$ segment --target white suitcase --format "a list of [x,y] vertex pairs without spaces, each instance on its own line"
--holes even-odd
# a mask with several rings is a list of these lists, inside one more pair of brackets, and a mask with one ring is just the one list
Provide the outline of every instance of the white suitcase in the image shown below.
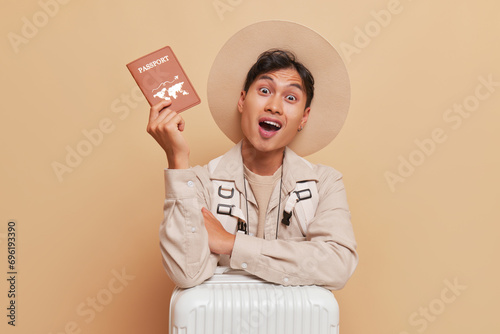
[[242,271],[231,270],[226,267],[218,267],[214,276],[200,285],[187,289],[175,288],[171,297],[169,318],[170,334],[249,334],[253,333],[266,334],[339,334],[339,311],[338,304],[334,296],[329,290],[316,286],[282,286],[263,281],[259,278]]

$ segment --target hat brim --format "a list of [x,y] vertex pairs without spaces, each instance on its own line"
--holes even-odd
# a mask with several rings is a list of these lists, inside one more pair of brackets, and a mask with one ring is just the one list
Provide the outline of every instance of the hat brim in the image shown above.
[[241,118],[237,108],[237,103],[248,71],[262,52],[271,49],[281,49],[289,51],[295,54],[297,60],[307,67],[314,77],[315,83],[315,92],[308,121],[304,128],[288,146],[302,157],[318,151],[330,143],[340,131],[346,119],[350,100],[350,87],[348,74],[345,66],[339,54],[331,44],[316,32],[300,24],[284,21],[263,21],[246,27],[239,31],[229,39],[221,49],[215,59],[209,74],[207,92],[209,108],[216,123],[226,136],[235,143],[240,141],[243,136],[241,129]]

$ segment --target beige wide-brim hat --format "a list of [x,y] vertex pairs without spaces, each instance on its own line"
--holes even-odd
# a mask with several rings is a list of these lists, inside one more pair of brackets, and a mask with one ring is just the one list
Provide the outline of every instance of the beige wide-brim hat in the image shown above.
[[345,66],[339,54],[331,44],[316,32],[300,24],[284,21],[263,21],[246,27],[239,31],[229,39],[221,49],[215,59],[209,75],[207,92],[209,107],[215,122],[228,138],[237,144],[243,137],[240,114],[237,109],[237,105],[247,73],[262,52],[271,49],[281,49],[289,51],[296,55],[296,60],[305,65],[313,75],[315,82],[315,89],[308,121],[303,130],[296,135],[289,147],[299,155],[304,156],[314,153],[328,145],[338,134],[346,118],[349,106],[350,96],[350,87],[348,74]]

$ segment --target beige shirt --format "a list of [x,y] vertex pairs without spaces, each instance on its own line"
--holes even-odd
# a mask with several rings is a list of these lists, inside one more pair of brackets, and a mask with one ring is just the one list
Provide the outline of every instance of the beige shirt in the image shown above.
[[[285,154],[283,165],[283,177],[280,209],[278,213],[279,183],[274,188],[266,210],[266,216],[263,235],[265,239],[237,232],[233,250],[228,262],[233,269],[241,269],[271,282],[286,285],[319,285],[331,289],[341,289],[355,270],[358,260],[354,235],[341,173],[330,167],[311,164],[287,148]],[[212,179],[233,181],[240,194],[240,203],[248,203],[248,219],[251,230],[257,230],[259,212],[254,194],[251,189],[247,189],[248,198],[245,198],[241,143],[234,147],[223,156],[212,174],[207,168],[198,166],[183,170],[165,170],[165,189],[164,220],[160,227],[160,243],[165,269],[173,281],[180,287],[189,287],[199,284],[213,275],[221,256],[210,252],[207,233],[201,211],[201,207],[212,208]],[[306,235],[293,215],[288,226],[279,223],[277,228],[278,214],[282,217],[282,212],[289,195],[295,188],[297,182],[316,180],[319,194],[319,202],[314,219],[309,223]]]

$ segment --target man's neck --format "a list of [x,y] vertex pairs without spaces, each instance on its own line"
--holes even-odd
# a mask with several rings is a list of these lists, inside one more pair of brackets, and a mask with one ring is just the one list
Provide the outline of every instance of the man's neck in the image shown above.
[[284,153],[284,148],[276,151],[268,152],[260,152],[256,150],[253,146],[244,139],[242,145],[242,156],[244,165],[251,171],[256,174],[264,176],[273,175],[276,171],[282,165]]

